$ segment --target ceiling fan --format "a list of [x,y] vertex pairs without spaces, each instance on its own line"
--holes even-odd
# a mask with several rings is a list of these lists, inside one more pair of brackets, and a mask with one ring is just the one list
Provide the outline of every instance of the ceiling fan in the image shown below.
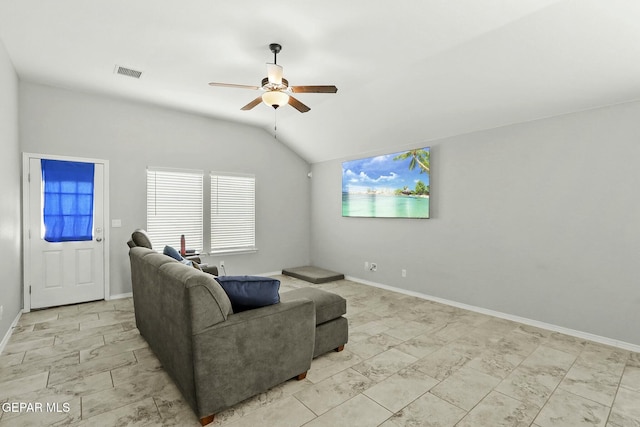
[[310,108],[291,95],[291,93],[337,93],[337,87],[333,85],[295,86],[290,86],[287,80],[283,78],[283,67],[277,64],[277,55],[283,47],[279,44],[273,43],[268,46],[274,55],[274,63],[267,63],[267,77],[263,78],[260,86],[255,86],[212,82],[208,85],[215,86],[237,88],[263,91],[263,94],[247,104],[241,110],[250,110],[262,102],[276,109],[281,106],[286,104],[290,105],[302,113],[308,112]]

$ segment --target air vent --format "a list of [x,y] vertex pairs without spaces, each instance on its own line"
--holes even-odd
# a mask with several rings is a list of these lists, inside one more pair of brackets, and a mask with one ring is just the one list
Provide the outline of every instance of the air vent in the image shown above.
[[138,79],[141,77],[142,72],[128,68],[117,65],[116,64],[115,73],[118,74]]

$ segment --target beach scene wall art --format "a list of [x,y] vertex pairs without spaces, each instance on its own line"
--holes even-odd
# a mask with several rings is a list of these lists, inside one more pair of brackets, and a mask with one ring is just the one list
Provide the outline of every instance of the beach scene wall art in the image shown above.
[[383,155],[342,162],[342,216],[347,217],[396,218],[429,218],[430,172],[430,147],[425,147]]

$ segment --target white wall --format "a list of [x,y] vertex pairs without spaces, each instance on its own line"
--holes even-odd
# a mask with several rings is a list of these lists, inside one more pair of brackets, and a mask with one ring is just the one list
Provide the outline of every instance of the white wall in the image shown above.
[[0,40],[0,150],[2,154],[0,158],[0,181],[3,185],[2,194],[0,198],[0,247],[2,251],[0,258],[0,271],[2,275],[0,282],[0,304],[3,308],[3,315],[0,321],[0,342],[4,338],[22,306],[21,224],[20,211],[20,162],[18,130],[18,79],[4,46]]
[[[637,191],[640,180],[640,103],[630,103],[455,137],[430,143],[416,141],[412,146],[390,147],[388,152],[427,145],[432,146],[431,161],[432,220],[341,218],[341,160],[313,165],[311,257],[314,264],[366,280],[535,320],[634,344],[640,344],[640,198]],[[378,262],[377,273],[363,271],[364,261]],[[407,269],[407,278],[401,278],[401,269]]]
[[146,223],[146,166],[152,166],[248,173],[256,174],[256,238],[259,251],[254,254],[226,256],[211,261],[224,260],[227,273],[233,275],[267,273],[291,266],[308,264],[309,259],[310,197],[309,164],[265,132],[256,128],[126,101],[22,82],[20,86],[20,125],[22,150],[27,152],[107,159],[110,163],[110,217],[122,220],[122,228],[111,228],[110,254],[111,260],[111,295],[131,292],[127,239],[135,228],[144,228]]

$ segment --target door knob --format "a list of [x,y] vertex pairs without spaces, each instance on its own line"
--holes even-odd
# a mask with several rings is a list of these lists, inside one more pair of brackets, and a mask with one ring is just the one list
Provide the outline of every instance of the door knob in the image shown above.
[[96,238],[97,243],[98,242],[101,242],[103,240],[101,239],[103,238],[100,237]]

